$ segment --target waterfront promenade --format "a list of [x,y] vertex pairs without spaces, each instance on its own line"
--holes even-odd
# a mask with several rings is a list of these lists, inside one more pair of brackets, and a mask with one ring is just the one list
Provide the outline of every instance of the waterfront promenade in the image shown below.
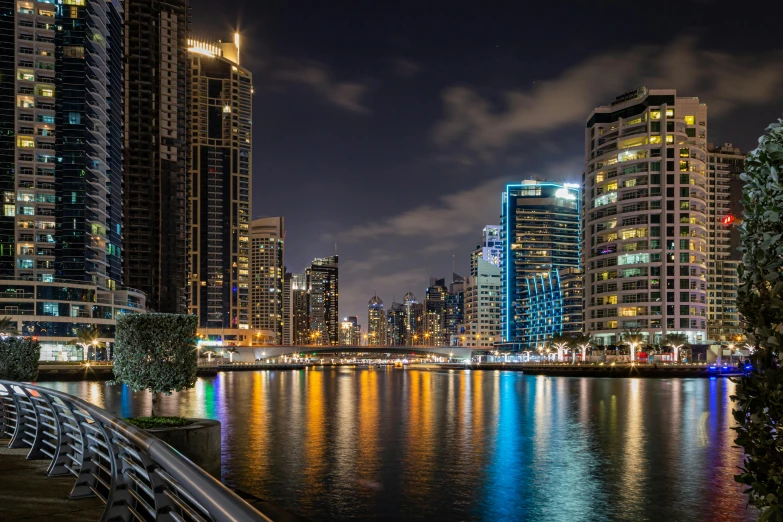
[[[742,374],[742,370],[734,364],[606,364],[588,363],[580,364],[558,363],[518,363],[490,362],[474,363],[455,362],[451,363],[418,363],[406,364],[402,368],[426,370],[444,370],[465,369],[483,371],[518,371],[533,375],[570,376],[579,377],[615,377],[619,378],[634,377],[657,378],[718,377],[734,377]],[[308,368],[350,367],[376,369],[393,366],[392,362],[381,365],[367,363],[345,362],[312,362],[287,364],[256,362],[217,362],[199,366],[197,372],[200,377],[214,376],[219,372],[250,371],[267,370],[271,371],[288,370],[299,370]],[[58,381],[109,380],[114,378],[112,364],[101,363],[88,365],[77,365],[69,364],[59,365],[51,364],[41,365],[38,381]]]
[[30,448],[8,449],[9,439],[0,439],[0,505],[0,520],[49,521],[53,520],[67,522],[71,521],[100,520],[105,508],[104,504],[96,497],[69,501],[68,497],[74,485],[73,476],[50,477],[46,474],[50,460],[26,460]]

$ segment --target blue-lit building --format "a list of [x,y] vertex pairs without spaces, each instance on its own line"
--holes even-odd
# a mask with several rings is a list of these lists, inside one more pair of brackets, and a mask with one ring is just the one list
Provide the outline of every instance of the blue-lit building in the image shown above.
[[577,185],[535,181],[524,181],[519,184],[508,185],[502,197],[501,214],[501,239],[503,247],[501,257],[501,280],[504,296],[501,307],[502,327],[501,334],[503,347],[514,350],[534,349],[545,346],[554,334],[581,332],[583,323],[582,308],[582,273],[580,269],[580,194]]

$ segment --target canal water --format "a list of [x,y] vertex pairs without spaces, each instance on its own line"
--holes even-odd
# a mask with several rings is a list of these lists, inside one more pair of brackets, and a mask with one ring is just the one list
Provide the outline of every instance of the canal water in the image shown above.
[[[733,444],[731,400],[735,384],[723,379],[624,379],[528,376],[518,372],[449,370],[445,371],[341,369],[221,373],[216,377],[199,379],[195,389],[162,399],[163,413],[221,420],[223,432],[223,481],[313,520],[540,520],[544,521],[619,520],[681,521],[700,520],[752,520],[741,486],[733,482],[742,454]],[[80,396],[124,417],[148,414],[150,396],[100,382],[46,383],[45,385]]]

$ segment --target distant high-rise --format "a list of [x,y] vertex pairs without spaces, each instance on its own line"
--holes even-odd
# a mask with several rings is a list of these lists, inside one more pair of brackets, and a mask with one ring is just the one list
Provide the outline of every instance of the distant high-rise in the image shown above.
[[[189,39],[190,77],[189,175],[190,231],[190,312],[199,315],[199,327],[206,329],[234,329],[243,330],[251,328],[250,309],[250,216],[252,169],[251,154],[252,74],[238,63],[239,42],[238,35],[234,42],[211,44]],[[282,293],[282,258],[275,261],[276,288]],[[274,327],[273,341],[282,342],[282,327]],[[279,305],[273,314],[283,316]]]
[[125,16],[125,130],[123,221],[124,284],[146,292],[150,310],[162,312],[186,313],[188,307],[187,295],[188,257],[188,182],[186,161],[187,151],[188,86],[187,81],[189,0],[125,0],[123,4]]
[[340,339],[339,344],[345,346],[356,346],[360,345],[361,335],[361,327],[358,323],[358,316],[348,316],[342,321],[340,327]]
[[464,298],[465,278],[453,272],[452,277],[452,282],[449,286],[448,292],[445,298],[444,328],[446,345],[457,345],[459,325],[463,323],[464,319]]
[[468,277],[465,283],[464,298],[464,321],[459,327],[454,344],[459,346],[478,347],[491,347],[495,342],[500,340],[501,326],[501,303],[502,299],[501,282],[501,268],[486,261],[482,258],[477,258],[476,275]]
[[294,328],[293,323],[294,311],[291,290],[293,276],[294,275],[286,271],[284,266],[283,291],[283,330],[282,345],[290,345],[294,344]]
[[501,215],[502,259],[502,282],[505,294],[502,306],[502,341],[512,349],[534,349],[547,343],[553,335],[562,333],[564,319],[561,280],[561,271],[580,268],[580,222],[579,189],[574,185],[535,181],[524,181],[520,184],[508,185],[502,197]]
[[500,266],[502,248],[501,227],[496,225],[486,225],[482,232],[482,241],[471,254],[471,263],[470,272],[471,276],[477,276],[477,259],[483,259],[495,266]]
[[387,322],[383,301],[375,294],[370,300],[368,304],[368,310],[367,345],[383,345],[387,344]]
[[425,344],[433,346],[442,346],[446,345],[446,298],[448,294],[448,290],[445,285],[445,279],[441,279],[431,278],[430,285],[426,290],[424,307],[425,319]]
[[730,143],[716,147],[712,144],[708,144],[708,194],[707,217],[708,230],[707,271],[707,328],[708,339],[714,341],[737,341],[737,336],[744,334],[737,304],[737,292],[739,284],[738,267],[743,255],[739,250],[739,232],[736,227],[742,220],[742,182],[738,176],[744,171],[745,155]]
[[651,90],[642,87],[618,97],[612,104],[596,108],[588,117],[585,130],[584,219],[583,252],[587,277],[585,281],[586,330],[600,346],[620,344],[623,330],[639,329],[648,344],[658,344],[668,334],[684,334],[692,344],[707,341],[707,258],[708,254],[707,107],[696,98],[678,96],[675,89]]
[[251,304],[251,328],[254,332],[254,336],[260,340],[268,340],[275,344],[284,344],[284,313],[286,302],[284,288],[284,241],[285,231],[283,217],[270,217],[252,220],[250,234]]
[[[398,319],[396,315],[400,308],[403,310],[402,317],[403,321],[402,336],[398,336],[398,342],[402,345],[413,345],[422,344],[429,341],[425,331],[425,323],[424,304],[418,302],[415,296],[411,291],[405,294],[401,307],[397,307],[397,303],[393,303],[393,311],[395,312],[395,320]],[[395,322],[395,324],[395,331],[399,328]]]
[[291,344],[298,345],[307,345],[312,343],[310,324],[310,294],[308,290],[307,278],[306,274],[292,274],[290,280],[290,293],[287,299],[290,301],[291,327]]
[[315,338],[315,343],[323,345],[337,345],[339,341],[338,294],[338,255],[325,258],[316,258],[306,271],[307,279],[307,286],[310,296],[310,327],[311,333]]

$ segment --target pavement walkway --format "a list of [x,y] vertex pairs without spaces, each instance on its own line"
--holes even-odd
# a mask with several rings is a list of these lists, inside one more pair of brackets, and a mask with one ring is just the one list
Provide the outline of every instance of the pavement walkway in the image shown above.
[[8,449],[8,440],[0,440],[0,521],[33,521],[60,522],[100,520],[105,505],[96,497],[78,500],[69,500],[68,496],[75,482],[75,477],[71,475],[60,477],[48,477],[46,473],[50,460],[26,460],[28,449]]

